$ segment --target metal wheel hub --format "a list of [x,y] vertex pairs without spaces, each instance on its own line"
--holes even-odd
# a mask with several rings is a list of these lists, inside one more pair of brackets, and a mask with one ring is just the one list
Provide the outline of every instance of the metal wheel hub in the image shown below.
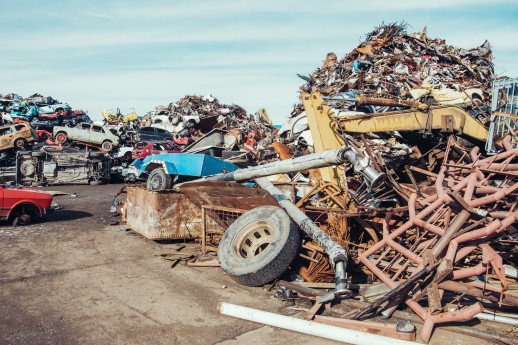
[[156,175],[151,178],[150,184],[153,190],[157,190],[161,188],[163,184],[163,182],[161,176],[157,175]]
[[244,259],[254,257],[260,255],[266,249],[273,239],[276,230],[269,222],[262,220],[258,220],[251,223],[243,229],[233,241],[232,247],[237,256]]

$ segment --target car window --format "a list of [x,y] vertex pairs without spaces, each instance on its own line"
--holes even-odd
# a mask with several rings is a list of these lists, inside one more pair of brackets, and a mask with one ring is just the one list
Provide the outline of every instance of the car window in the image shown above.
[[26,130],[26,126],[22,125],[17,125],[14,127],[16,131],[19,131]]
[[104,133],[103,128],[100,126],[92,126],[92,131],[97,132]]
[[151,127],[143,127],[139,129],[141,130],[139,131],[144,132],[153,132],[153,128]]
[[162,134],[166,133],[167,132],[163,129],[159,128],[155,128],[156,132]]
[[11,128],[12,127],[3,127],[5,128],[0,128],[0,135],[7,135],[12,133],[13,132]]
[[91,125],[87,123],[83,123],[79,125],[82,130],[90,130],[91,126]]

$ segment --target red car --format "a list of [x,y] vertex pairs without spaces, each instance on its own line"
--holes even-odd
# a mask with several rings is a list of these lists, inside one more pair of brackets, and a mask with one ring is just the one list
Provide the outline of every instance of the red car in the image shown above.
[[132,152],[132,157],[135,159],[142,159],[148,156],[148,155],[164,153],[178,153],[183,152],[181,148],[173,142],[169,141],[164,142],[154,142],[146,143],[144,142],[137,144],[136,148]]
[[51,194],[42,191],[20,188],[8,188],[0,185],[0,201],[2,205],[0,209],[0,219],[9,221],[16,225],[25,225],[30,223],[34,219],[43,217],[52,204],[53,198]]

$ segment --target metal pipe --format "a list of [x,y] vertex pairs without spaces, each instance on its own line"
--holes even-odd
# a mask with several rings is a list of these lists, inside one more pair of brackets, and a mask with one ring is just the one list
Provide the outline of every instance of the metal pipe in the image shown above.
[[276,327],[290,330],[305,334],[324,338],[355,345],[377,345],[386,344],[403,345],[418,344],[414,342],[358,331],[305,320],[241,306],[223,302],[218,305],[218,310],[221,314]]
[[240,182],[249,181],[259,178],[278,174],[299,172],[305,170],[321,168],[350,162],[353,166],[355,171],[362,174],[370,187],[374,188],[385,179],[385,174],[377,171],[372,166],[369,157],[361,157],[353,148],[344,147],[311,154],[295,158],[273,162],[257,166],[240,169],[227,173],[206,177],[205,180],[232,181]]
[[288,199],[285,195],[266,178],[259,178],[255,180],[258,185],[272,195],[273,197],[299,227],[303,231],[323,248],[328,255],[335,271],[335,290],[332,292],[333,298],[337,296],[347,296],[351,294],[351,291],[347,289],[346,267],[348,259],[347,252],[335,241],[326,233],[319,228],[310,218]]
[[345,156],[346,148],[337,148],[319,153],[315,153],[285,160],[277,161],[257,166],[240,169],[228,173],[220,174],[205,178],[209,180],[232,181],[241,182],[253,180],[257,178],[279,174],[296,172],[346,163],[347,159]]
[[266,178],[259,178],[255,180],[258,185],[272,195],[283,209],[285,210],[290,217],[300,228],[303,231],[322,247],[329,257],[333,265],[337,262],[347,262],[347,254],[344,248],[343,248],[327,234],[323,231],[302,211],[295,205],[276,187]]

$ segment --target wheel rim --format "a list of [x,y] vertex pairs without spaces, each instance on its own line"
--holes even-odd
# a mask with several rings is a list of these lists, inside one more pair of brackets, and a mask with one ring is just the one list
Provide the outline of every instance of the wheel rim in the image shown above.
[[154,175],[151,179],[150,184],[152,190],[159,190],[162,188],[163,184],[162,178],[158,175]]
[[63,134],[58,134],[57,139],[58,143],[64,143],[66,140],[66,136]]
[[15,144],[16,146],[16,147],[20,148],[24,146],[23,144],[23,140],[17,140]]
[[272,241],[276,230],[269,222],[262,220],[257,220],[244,227],[234,240],[232,246],[234,251],[237,256],[244,259],[258,256],[262,254]]

